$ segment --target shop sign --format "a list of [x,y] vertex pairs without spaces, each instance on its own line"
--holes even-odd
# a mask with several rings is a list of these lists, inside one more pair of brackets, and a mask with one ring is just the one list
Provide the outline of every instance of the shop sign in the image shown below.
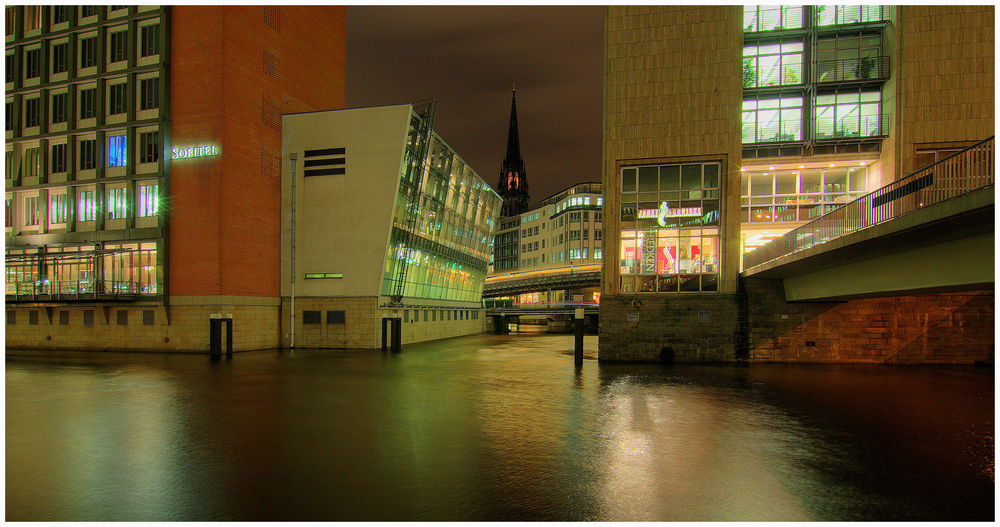
[[171,153],[171,159],[174,160],[213,156],[218,155],[218,150],[215,145],[205,145],[207,146],[202,146],[183,148],[172,148]]
[[657,248],[657,239],[655,230],[649,230],[643,240],[642,269],[642,273],[647,274],[652,274],[656,272],[656,263],[655,256]]
[[700,217],[703,213],[702,207],[670,208],[665,201],[660,204],[659,209],[639,209],[637,215],[638,219],[651,219],[656,218],[661,226],[666,226],[665,218],[672,217]]

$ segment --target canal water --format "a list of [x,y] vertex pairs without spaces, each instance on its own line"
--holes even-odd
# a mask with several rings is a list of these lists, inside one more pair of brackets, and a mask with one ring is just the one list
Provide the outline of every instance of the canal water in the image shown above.
[[214,363],[206,356],[6,350],[6,520],[376,520],[737,521],[994,520],[994,371],[959,367],[597,364],[595,336],[586,336],[587,359],[581,369],[574,368],[572,335],[477,335],[409,346],[401,352],[309,350],[248,352]]

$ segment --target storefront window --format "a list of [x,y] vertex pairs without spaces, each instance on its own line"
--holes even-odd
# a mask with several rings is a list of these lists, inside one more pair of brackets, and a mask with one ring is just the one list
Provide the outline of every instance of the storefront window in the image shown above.
[[622,169],[623,186],[621,215],[620,270],[620,291],[624,293],[641,292],[668,292],[717,291],[719,271],[720,163],[699,163],[633,167]]
[[868,169],[866,165],[836,167],[780,170],[750,170],[742,174],[743,186],[741,222],[756,223],[809,221],[835,209],[867,192]]

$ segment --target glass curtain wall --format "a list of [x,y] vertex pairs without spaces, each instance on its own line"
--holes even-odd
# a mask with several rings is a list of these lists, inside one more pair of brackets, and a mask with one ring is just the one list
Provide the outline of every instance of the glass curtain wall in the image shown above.
[[621,243],[620,291],[624,293],[717,291],[720,259],[720,163],[707,163],[658,165],[626,168],[622,170]]
[[399,191],[395,204],[390,248],[385,261],[381,295],[393,295],[398,280],[404,280],[402,293],[404,297],[476,302],[480,300],[493,243],[491,233],[499,215],[501,199],[451,148],[434,133],[430,138],[426,163],[419,159],[423,138],[419,131],[422,122],[413,114],[400,177]]
[[105,244],[102,249],[91,246],[67,247],[40,252],[36,250],[8,250],[6,257],[6,290],[8,295],[142,294],[156,294],[158,290],[156,260],[156,242]]
[[868,166],[855,167],[835,167],[820,169],[809,169],[766,171],[748,171],[742,173],[742,197],[741,222],[755,223],[809,221],[835,209],[867,192]]

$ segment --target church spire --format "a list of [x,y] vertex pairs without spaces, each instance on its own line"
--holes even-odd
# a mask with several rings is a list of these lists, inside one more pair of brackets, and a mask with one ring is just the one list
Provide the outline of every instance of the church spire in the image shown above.
[[518,125],[516,109],[516,84],[512,90],[512,100],[506,154],[501,166],[501,172],[497,190],[504,200],[501,210],[501,216],[504,217],[516,215],[527,210],[530,198],[528,192],[528,187],[524,162],[520,151]]

